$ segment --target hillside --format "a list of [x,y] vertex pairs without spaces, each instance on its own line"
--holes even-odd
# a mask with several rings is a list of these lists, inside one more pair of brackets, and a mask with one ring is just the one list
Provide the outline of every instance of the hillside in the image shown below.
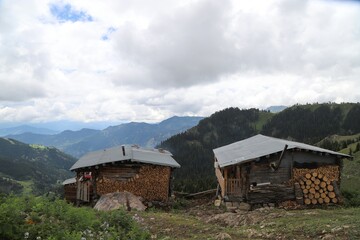
[[64,131],[58,134],[52,135],[47,135],[28,133],[17,135],[11,135],[7,137],[31,144],[39,144],[47,146],[53,146],[75,157],[79,157],[88,152],[123,144],[137,144],[146,147],[153,147],[173,135],[184,131],[198,124],[202,117],[176,117],[176,116],[155,124],[133,122],[109,127],[103,130],[85,129],[77,131]]
[[[175,171],[175,190],[182,191],[192,192],[216,187],[216,183],[213,166],[213,154],[212,149],[253,136],[258,133],[270,136],[298,141],[313,144],[317,143],[326,137],[336,134],[345,135],[360,133],[360,104],[350,103],[339,104],[329,103],[324,104],[317,104],[297,105],[288,108],[276,114],[256,109],[241,110],[237,108],[229,108],[215,113],[209,117],[200,121],[198,125],[183,133],[174,136],[161,143],[159,146],[169,150],[173,153],[175,158],[181,165],[181,169]],[[346,143],[337,151],[347,147]],[[322,147],[329,147],[322,144]]]
[[76,159],[59,151],[56,148],[46,147],[38,145],[29,145],[12,139],[0,138],[0,188],[0,192],[5,193],[13,192],[18,193],[25,191],[34,193],[35,194],[41,194],[53,189],[55,185],[74,175],[68,169],[73,165]]

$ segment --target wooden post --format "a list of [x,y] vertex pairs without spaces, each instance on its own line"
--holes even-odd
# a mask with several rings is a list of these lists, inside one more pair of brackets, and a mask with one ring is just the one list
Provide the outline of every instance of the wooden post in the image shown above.
[[227,195],[228,181],[228,169],[226,168],[224,168],[224,181],[225,185],[224,183],[225,187],[224,196]]

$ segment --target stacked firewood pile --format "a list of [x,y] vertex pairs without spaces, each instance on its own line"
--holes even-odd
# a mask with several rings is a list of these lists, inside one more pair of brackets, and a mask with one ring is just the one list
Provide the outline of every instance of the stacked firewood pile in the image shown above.
[[[97,193],[101,195],[114,192],[120,192],[127,191],[132,193],[135,195],[143,197],[146,201],[167,201],[169,192],[170,167],[158,166],[145,165],[140,168],[138,174],[135,174],[132,178],[128,178],[125,182],[124,180],[121,181],[114,177],[110,177],[109,172],[103,175],[100,171],[99,178],[97,181]],[[115,170],[114,175],[115,177]]]
[[294,179],[299,185],[303,195],[304,204],[309,205],[324,204],[335,203],[335,204],[339,202],[339,194],[337,182],[339,181],[339,166],[325,166],[314,169],[294,169]]

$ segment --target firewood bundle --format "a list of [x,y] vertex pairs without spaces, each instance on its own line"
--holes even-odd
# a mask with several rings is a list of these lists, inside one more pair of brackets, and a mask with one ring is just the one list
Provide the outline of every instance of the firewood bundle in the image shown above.
[[312,205],[319,204],[337,203],[338,199],[334,191],[334,187],[332,183],[327,176],[313,172],[312,174],[308,173],[304,174],[306,176],[299,180],[300,187],[303,193],[304,203],[307,205],[314,204]]
[[294,174],[294,179],[299,185],[303,195],[304,204],[308,205],[313,204],[324,204],[335,203],[335,204],[339,202],[339,193],[335,190],[337,190],[337,183],[339,180],[340,171],[339,173],[339,166],[324,166],[314,169],[294,169],[293,176]]
[[[112,170],[112,172],[107,172],[106,174],[100,173],[99,178],[97,182],[97,193],[101,195],[108,193],[117,192],[127,191],[132,193],[135,195],[143,197],[146,200],[153,201],[151,200],[163,201],[167,201],[168,197],[169,186],[170,172],[170,168],[162,166],[153,166],[149,165],[147,166],[142,166],[137,174],[133,175],[133,177],[120,180],[118,179],[122,178],[118,171]],[[124,173],[120,173],[124,176]]]

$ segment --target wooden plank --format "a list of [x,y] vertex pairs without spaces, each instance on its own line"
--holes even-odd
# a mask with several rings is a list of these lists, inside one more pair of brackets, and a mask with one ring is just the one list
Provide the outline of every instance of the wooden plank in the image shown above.
[[222,174],[220,169],[218,168],[219,167],[215,168],[215,173],[219,184],[221,189],[221,194],[223,198],[225,195],[225,180]]

